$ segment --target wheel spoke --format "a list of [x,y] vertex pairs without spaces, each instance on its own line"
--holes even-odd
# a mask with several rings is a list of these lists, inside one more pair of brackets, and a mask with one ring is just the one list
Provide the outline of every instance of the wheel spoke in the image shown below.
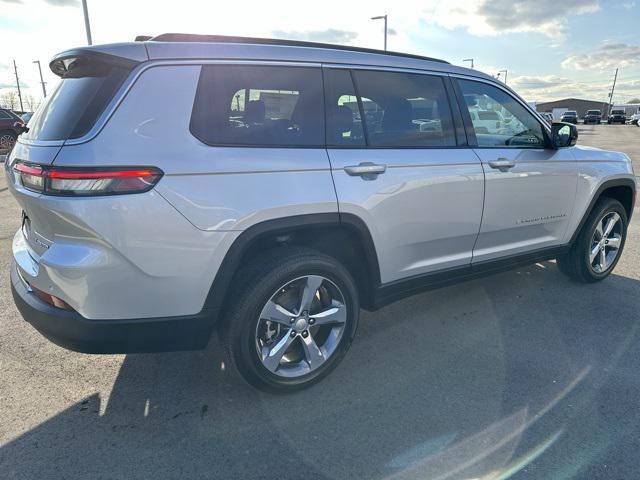
[[621,244],[621,236],[617,235],[613,236],[608,239],[607,247],[609,247],[613,249],[619,249]]
[[600,271],[603,272],[606,270],[607,266],[607,260],[605,248],[600,250],[599,263]]
[[296,315],[283,307],[272,300],[270,300],[264,308],[261,315],[261,318],[265,319],[282,324],[290,325],[291,321]]
[[618,213],[612,213],[614,214],[608,218],[606,225],[604,228],[604,236],[608,236],[612,231],[614,227],[620,219],[620,217]]
[[601,248],[599,243],[596,243],[595,246],[593,246],[589,256],[590,264],[594,264],[593,263],[598,255],[599,251],[600,253]]
[[314,321],[314,325],[340,324],[345,323],[347,318],[346,309],[344,305],[334,302],[334,305],[323,311],[315,314],[311,315],[311,317]]
[[287,330],[282,338],[270,348],[266,347],[262,348],[263,356],[262,361],[266,368],[267,368],[274,373],[277,369],[283,356],[286,352],[296,337],[291,335],[292,329]]
[[599,241],[603,236],[603,220],[599,221],[596,227],[595,233],[597,237],[596,239]]
[[321,285],[324,277],[316,276],[309,276],[305,278],[305,284],[302,293],[300,301],[300,306],[298,310],[298,314],[300,314],[304,311],[309,311],[310,308],[317,291]]
[[301,337],[303,343],[303,347],[306,360],[312,370],[316,368],[322,364],[326,359],[323,352],[318,346],[310,333],[306,337],[302,336]]

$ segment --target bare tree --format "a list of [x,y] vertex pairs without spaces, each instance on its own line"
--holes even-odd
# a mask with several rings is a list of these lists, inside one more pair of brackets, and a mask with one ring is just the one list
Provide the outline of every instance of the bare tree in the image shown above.
[[28,111],[34,112],[38,107],[40,103],[40,100],[35,98],[34,96],[30,94],[25,94],[27,95],[23,95],[23,100],[26,107]]
[[18,96],[16,90],[6,90],[0,94],[0,106],[13,110],[17,108],[18,102]]

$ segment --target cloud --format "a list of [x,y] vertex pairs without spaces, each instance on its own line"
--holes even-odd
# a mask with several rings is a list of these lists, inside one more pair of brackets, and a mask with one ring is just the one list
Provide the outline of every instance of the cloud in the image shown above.
[[[530,101],[545,101],[566,98],[580,98],[598,101],[605,101],[612,85],[612,79],[596,80],[577,80],[555,75],[537,76],[525,75],[519,76],[513,75],[509,80],[509,85],[524,98]],[[640,79],[626,80],[618,78],[614,98],[614,102],[623,102],[635,96],[640,96]]]
[[572,82],[568,79],[554,75],[542,76],[527,76],[525,75],[512,78],[511,84],[516,88],[520,87],[532,90],[537,89],[547,89],[555,87],[564,86]]
[[357,33],[352,31],[329,28],[325,30],[305,31],[293,31],[275,30],[272,32],[275,37],[281,38],[301,40],[320,42],[342,44],[349,43],[355,39],[358,35]]
[[640,64],[640,45],[632,45],[621,43],[607,43],[602,45],[592,53],[584,54],[572,55],[566,58],[561,64],[563,68],[580,70],[587,69],[596,69],[603,70],[630,66]]
[[536,32],[551,37],[561,37],[567,32],[567,19],[577,15],[596,12],[600,9],[600,0],[484,0],[480,2],[472,0],[450,0],[446,2],[438,2],[425,9],[426,18],[446,28],[465,28],[473,35],[497,35],[516,32]]
[[76,6],[79,4],[78,0],[44,0],[46,4],[47,3],[53,6]]
[[[76,6],[79,4],[78,0],[44,0],[44,2],[50,5],[55,6]],[[23,4],[23,0],[0,0],[0,3]]]

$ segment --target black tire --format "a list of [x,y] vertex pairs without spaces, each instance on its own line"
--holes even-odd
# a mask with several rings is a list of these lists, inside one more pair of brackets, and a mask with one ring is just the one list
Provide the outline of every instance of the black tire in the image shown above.
[[[603,197],[598,200],[593,208],[570,250],[567,254],[556,259],[559,269],[565,274],[574,280],[583,283],[592,283],[603,280],[613,271],[622,254],[626,238],[628,222],[626,210],[620,202],[611,198]],[[621,241],[617,254],[609,266],[602,272],[595,271],[589,260],[589,253],[592,247],[592,240],[598,223],[606,216],[614,212],[620,216],[621,228]]]
[[[356,332],[359,316],[359,300],[356,285],[348,270],[339,262],[333,258],[311,249],[298,247],[283,247],[267,251],[244,268],[239,274],[232,291],[234,298],[233,304],[227,308],[219,329],[219,337],[226,357],[248,383],[262,390],[274,393],[285,393],[299,390],[312,385],[328,375],[340,362],[348,350]],[[337,286],[344,299],[344,305],[347,309],[345,326],[342,335],[333,352],[319,367],[301,376],[290,378],[280,376],[267,369],[260,359],[256,342],[256,334],[262,309],[278,290],[292,281],[306,275],[318,275],[324,277]]]

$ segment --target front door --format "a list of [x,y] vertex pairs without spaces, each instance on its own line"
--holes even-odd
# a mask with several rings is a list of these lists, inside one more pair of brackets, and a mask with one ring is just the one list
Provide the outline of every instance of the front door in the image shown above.
[[458,79],[459,95],[465,105],[463,113],[472,128],[468,128],[468,135],[485,171],[486,187],[482,224],[473,255],[473,263],[560,245],[566,242],[567,228],[572,214],[577,184],[577,165],[570,149],[549,149],[548,132],[539,119],[505,89],[481,81]]
[[366,222],[375,243],[379,261],[382,283],[449,268],[470,265],[473,247],[480,227],[484,189],[484,175],[478,158],[470,148],[458,148],[454,120],[445,85],[447,77],[426,74],[333,68],[324,68],[327,110],[327,144],[340,212],[355,214]]

